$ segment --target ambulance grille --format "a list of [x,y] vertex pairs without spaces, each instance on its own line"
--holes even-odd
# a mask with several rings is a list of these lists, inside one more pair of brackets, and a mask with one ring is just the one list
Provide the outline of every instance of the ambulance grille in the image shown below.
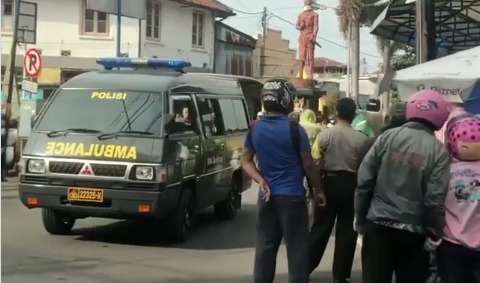
[[49,164],[49,169],[50,173],[61,174],[71,174],[75,175],[79,174],[84,164],[85,163],[79,162],[72,162],[54,161],[50,161]]
[[[111,164],[89,163],[91,167],[93,172],[92,176],[115,177],[124,177],[126,173],[127,167],[126,165]],[[81,162],[53,161],[49,161],[49,169],[50,173],[59,174],[78,175],[82,169],[85,163]]]
[[96,176],[115,177],[124,177],[126,173],[127,167],[126,165],[107,164],[103,164],[93,163],[89,165],[91,165],[93,171]]

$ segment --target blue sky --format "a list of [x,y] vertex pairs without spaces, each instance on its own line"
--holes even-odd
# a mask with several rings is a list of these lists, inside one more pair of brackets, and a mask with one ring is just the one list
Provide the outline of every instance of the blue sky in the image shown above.
[[[302,10],[303,0],[219,0],[223,3],[236,10],[237,16],[228,19],[224,22],[239,30],[251,35],[255,36],[261,32],[261,24],[260,26],[261,15],[242,14],[240,11],[251,13],[261,12],[264,6],[271,12],[288,21],[295,23],[297,16]],[[347,49],[339,46],[346,46],[346,42],[339,31],[337,17],[333,9],[316,11],[319,13],[319,36],[328,40],[326,41],[319,38],[318,42],[322,45],[322,49],[316,47],[316,56],[326,57],[343,63],[347,63]],[[380,57],[378,53],[374,37],[369,34],[369,28],[363,28],[361,31],[361,60],[366,59],[366,65],[369,72],[376,70]],[[282,30],[283,37],[290,40],[290,47],[298,49],[298,31],[292,26],[275,17],[271,17],[268,22],[270,28]],[[320,0],[319,3],[329,7],[336,7],[338,4],[338,0]],[[363,72],[365,64],[361,64],[361,72]],[[339,45],[333,44],[327,41],[335,42]]]

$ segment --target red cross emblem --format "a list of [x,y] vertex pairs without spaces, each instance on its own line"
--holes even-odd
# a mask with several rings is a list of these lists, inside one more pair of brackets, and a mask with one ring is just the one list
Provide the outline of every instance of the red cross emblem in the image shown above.
[[81,171],[80,170],[80,175],[94,175],[94,173],[92,167],[91,168],[90,164],[86,163],[83,167]]

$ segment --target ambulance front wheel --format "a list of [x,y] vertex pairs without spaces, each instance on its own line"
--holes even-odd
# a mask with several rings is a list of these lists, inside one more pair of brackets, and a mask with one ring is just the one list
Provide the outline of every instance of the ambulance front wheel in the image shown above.
[[66,235],[70,233],[75,223],[76,219],[70,216],[60,212],[51,209],[43,208],[42,211],[42,219],[45,230],[49,233],[53,235]]
[[192,192],[186,188],[183,192],[176,208],[169,220],[169,235],[172,241],[177,243],[184,242],[188,239],[191,231],[193,221],[194,205],[194,200]]

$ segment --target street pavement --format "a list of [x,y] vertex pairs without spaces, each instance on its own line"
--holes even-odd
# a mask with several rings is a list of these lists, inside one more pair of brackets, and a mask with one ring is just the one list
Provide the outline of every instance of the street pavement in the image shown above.
[[[1,211],[2,215],[1,278],[3,283],[51,283],[55,282],[78,283],[167,283],[245,283],[252,282],[255,228],[256,200],[256,189],[251,189],[244,193],[243,207],[234,221],[228,222],[220,222],[214,219],[212,210],[208,210],[200,215],[194,232],[186,243],[178,245],[170,244],[159,236],[158,228],[149,223],[136,223],[99,219],[87,219],[78,221],[71,236],[53,236],[44,231],[39,209],[29,210],[22,206],[18,199],[16,184],[14,180],[2,184]],[[333,254],[333,235],[320,268],[311,278],[314,283],[332,282],[331,269]],[[278,258],[276,283],[287,283],[287,268],[285,248],[281,247]],[[352,282],[360,283],[360,270],[359,249],[357,249]]]

